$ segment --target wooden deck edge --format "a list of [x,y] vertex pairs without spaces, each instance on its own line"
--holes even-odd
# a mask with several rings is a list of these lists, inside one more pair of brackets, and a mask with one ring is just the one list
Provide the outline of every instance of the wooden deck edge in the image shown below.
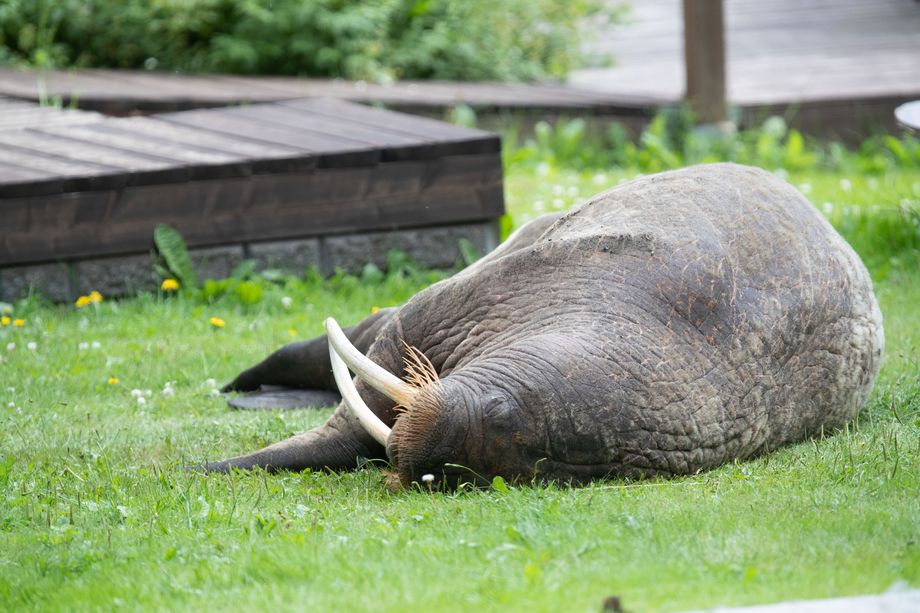
[[[791,126],[811,136],[840,138],[848,142],[854,142],[878,132],[897,133],[900,129],[893,115],[895,107],[920,97],[920,90],[915,94],[881,95],[867,95],[856,98],[834,97],[796,101],[746,101],[740,104],[730,102],[730,107],[739,119],[741,128],[757,127],[767,116],[776,115],[787,117]],[[593,117],[602,121],[619,121],[639,129],[663,109],[680,105],[681,99],[659,100],[625,99],[620,101],[550,105],[537,103],[479,102],[469,103],[485,126],[494,126],[503,115],[521,118],[526,122],[534,118],[553,120],[574,116]],[[115,116],[162,113],[222,107],[237,104],[249,104],[251,101],[203,101],[195,99],[175,100],[141,100],[129,101],[79,96],[74,101],[80,109]],[[382,101],[386,108],[394,111],[442,119],[454,106],[467,103],[462,101],[435,104],[409,100]],[[370,98],[344,98],[350,101],[373,105],[381,102]],[[11,98],[35,102],[35,97],[6,95]],[[272,101],[293,100],[296,96],[284,96]],[[70,99],[64,96],[64,104],[70,104]]]
[[501,217],[504,207],[500,153],[447,156],[426,161],[385,162],[373,166],[267,174],[236,178],[195,181],[104,190],[14,198],[0,200],[0,209],[7,231],[0,235],[0,267],[36,263],[53,258],[62,260],[124,254],[151,247],[155,223],[167,223],[177,228],[192,247],[207,247],[236,241],[243,242],[387,230],[423,225],[462,223]]

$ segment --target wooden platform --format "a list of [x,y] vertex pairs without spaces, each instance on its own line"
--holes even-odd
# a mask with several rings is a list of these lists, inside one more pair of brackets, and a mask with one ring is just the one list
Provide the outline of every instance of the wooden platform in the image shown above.
[[0,95],[31,101],[47,98],[112,115],[161,112],[295,99],[309,97],[328,97],[370,104],[382,104],[393,109],[421,113],[441,113],[444,109],[464,104],[480,109],[511,110],[606,112],[615,111],[629,112],[674,102],[673,98],[642,95],[615,94],[557,84],[479,83],[439,81],[403,81],[381,84],[358,81],[311,79],[290,77],[215,75],[189,75],[155,72],[111,70],[47,71],[41,72],[0,68]]
[[[906,96],[920,94],[920,3],[910,0],[724,0],[729,100],[739,106],[804,103]],[[569,79],[572,84],[613,96],[624,95],[673,100],[682,97],[684,89],[682,0],[644,0],[631,2],[624,23],[600,26],[586,46],[593,53],[613,55],[615,67],[576,70]]]
[[37,108],[0,100],[0,267],[149,252],[155,223],[164,222],[177,227],[192,247],[249,244],[316,237],[493,222],[504,213],[499,136],[490,133],[330,99],[315,99],[127,118],[107,118],[94,113]]
[[[727,67],[727,98],[740,113],[742,125],[756,124],[770,114],[783,114],[790,123],[811,133],[858,138],[877,130],[897,131],[892,110],[907,100],[920,98],[920,2],[911,0],[724,0]],[[623,24],[597,26],[594,39],[583,43],[592,53],[613,55],[616,62],[612,67],[577,70],[570,75],[571,85],[616,97],[625,95],[650,99],[680,100],[685,90],[682,0],[639,0],[629,3],[630,10]]]

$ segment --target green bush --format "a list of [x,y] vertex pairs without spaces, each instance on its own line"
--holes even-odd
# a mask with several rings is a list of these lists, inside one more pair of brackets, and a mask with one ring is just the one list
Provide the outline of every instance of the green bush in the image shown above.
[[580,61],[578,25],[588,16],[615,16],[598,0],[575,0],[563,3],[552,0],[298,0],[0,0],[0,63],[50,67],[153,68],[191,72],[218,72],[303,75],[379,80],[410,78],[525,80],[563,75]]

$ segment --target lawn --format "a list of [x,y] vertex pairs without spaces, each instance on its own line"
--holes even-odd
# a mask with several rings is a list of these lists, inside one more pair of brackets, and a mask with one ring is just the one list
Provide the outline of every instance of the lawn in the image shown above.
[[[782,449],[762,458],[679,479],[642,482],[608,481],[581,488],[539,485],[453,493],[391,492],[377,468],[342,474],[312,473],[205,475],[184,472],[183,464],[244,452],[322,423],[331,411],[231,412],[213,388],[281,344],[319,334],[326,315],[351,323],[378,307],[398,304],[442,275],[404,266],[386,276],[371,268],[361,277],[257,279],[262,298],[249,305],[232,294],[207,300],[187,295],[146,295],[84,306],[53,306],[34,299],[14,305],[10,323],[0,328],[0,493],[0,610],[404,610],[463,610],[596,611],[614,594],[632,611],[666,611],[884,591],[900,581],[920,587],[920,264],[916,208],[920,197],[920,174],[915,167],[864,175],[813,168],[788,174],[857,248],[871,269],[885,319],[886,355],[874,394],[855,422],[844,431]],[[507,175],[508,205],[514,225],[544,211],[569,208],[581,199],[637,174],[637,170],[579,171],[540,165],[512,167]],[[213,316],[226,322],[221,329],[208,322]]]

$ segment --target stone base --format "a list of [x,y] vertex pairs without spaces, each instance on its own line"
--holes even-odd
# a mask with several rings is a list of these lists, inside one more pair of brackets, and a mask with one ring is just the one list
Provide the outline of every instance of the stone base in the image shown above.
[[499,243],[498,223],[485,223],[402,230],[327,237],[321,239],[319,268],[324,275],[330,275],[338,268],[351,273],[359,273],[367,263],[372,263],[382,269],[386,269],[388,253],[393,250],[405,252],[411,259],[426,268],[452,268],[463,258],[459,246],[461,239],[468,240],[477,251],[483,255],[495,249]]
[[[468,240],[479,253],[484,255],[497,247],[499,240],[498,221],[476,223],[291,240],[265,242],[190,250],[190,257],[200,280],[225,278],[246,258],[255,259],[259,270],[271,268],[300,276],[313,266],[327,276],[340,269],[350,273],[360,273],[367,263],[372,263],[382,269],[386,269],[388,253],[392,250],[402,251],[421,266],[428,268],[452,268],[463,258],[459,246],[461,239]],[[130,295],[140,291],[155,291],[161,281],[155,273],[151,254],[134,254],[114,257],[5,268],[0,270],[0,301],[11,302],[27,296],[31,290],[57,302],[69,302],[96,289],[107,297]]]
[[75,293],[70,266],[65,263],[50,263],[36,265],[11,267],[0,270],[0,301],[11,302],[26,296],[31,292],[39,293],[56,302],[70,301]]
[[154,269],[154,259],[152,254],[126,256],[79,261],[70,265],[73,275],[75,290],[77,295],[86,295],[93,291],[99,291],[104,296],[126,295],[146,290],[151,291],[159,287],[159,280]]
[[233,271],[244,259],[244,248],[241,244],[208,248],[190,249],[189,254],[194,269],[200,282],[206,279],[220,280],[229,277]]
[[320,243],[321,239],[310,238],[296,240],[253,243],[249,244],[247,257],[256,261],[258,270],[271,269],[277,269],[289,274],[298,275],[303,275],[308,268],[321,268]]

